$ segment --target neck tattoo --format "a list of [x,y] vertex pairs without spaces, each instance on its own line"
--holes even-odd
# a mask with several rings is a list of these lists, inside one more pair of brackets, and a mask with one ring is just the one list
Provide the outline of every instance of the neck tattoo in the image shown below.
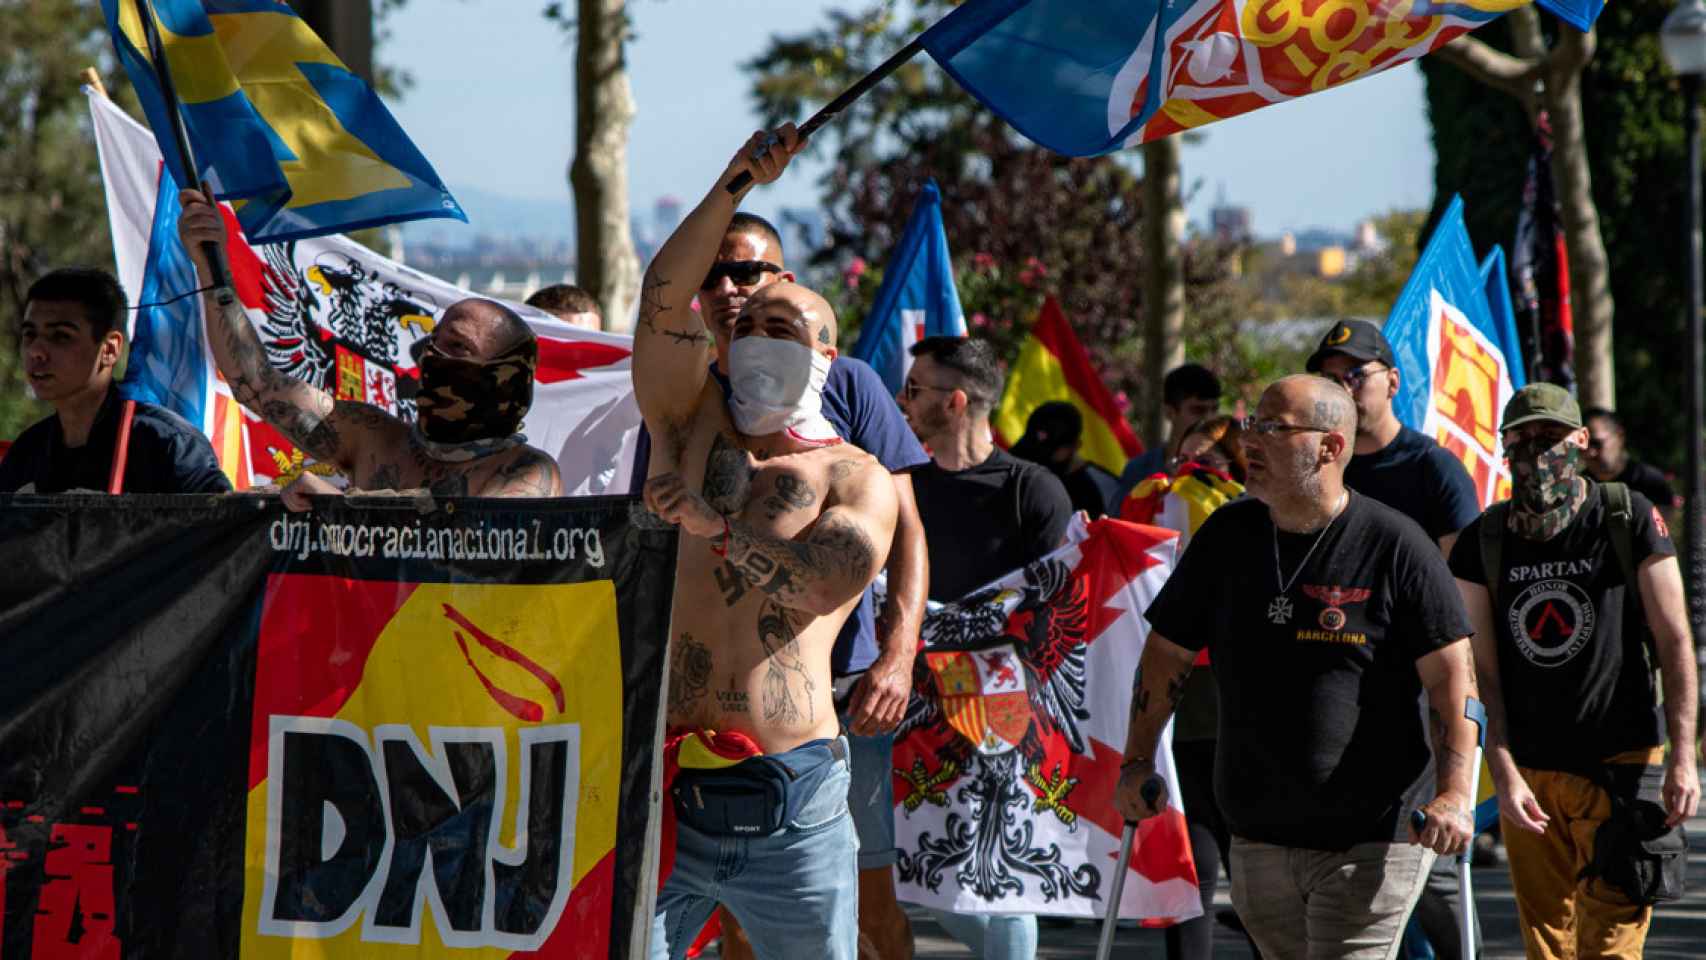
[[1282,625],[1290,622],[1293,612],[1293,605],[1287,594],[1338,517],[1348,504],[1348,490],[1342,495],[1331,515],[1289,579],[1283,578],[1277,535],[1278,531],[1277,523],[1272,526],[1276,584],[1279,591],[1267,608],[1267,617],[1273,624]]

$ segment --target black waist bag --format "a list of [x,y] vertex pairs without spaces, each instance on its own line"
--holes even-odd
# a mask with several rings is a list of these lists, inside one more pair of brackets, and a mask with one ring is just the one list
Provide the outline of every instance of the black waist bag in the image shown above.
[[[1623,894],[1633,905],[1642,906],[1678,900],[1684,896],[1688,849],[1686,833],[1681,825],[1666,827],[1666,814],[1661,802],[1663,771],[1658,767],[1619,765],[1598,770],[1591,778],[1611,796],[1612,816],[1595,831],[1592,858],[1577,879],[1597,878]],[[1630,789],[1632,779],[1637,787]]]
[[679,770],[670,790],[678,820],[703,834],[714,836],[763,837],[773,835],[797,818],[798,812],[834,770],[836,761],[846,757],[845,741],[837,738],[810,742],[785,753],[752,757],[726,768],[711,770]]

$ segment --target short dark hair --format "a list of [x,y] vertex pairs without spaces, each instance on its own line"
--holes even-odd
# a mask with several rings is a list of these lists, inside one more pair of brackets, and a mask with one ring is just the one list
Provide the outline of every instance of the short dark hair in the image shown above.
[[56,269],[36,280],[26,294],[25,306],[35,301],[76,303],[83,307],[92,338],[98,341],[110,331],[125,329],[124,318],[129,305],[126,294],[116,278],[105,270],[92,267],[76,266]]
[[589,292],[573,284],[554,284],[540,289],[526,299],[525,304],[547,312],[572,314],[579,313],[591,313],[602,316],[598,302]]
[[956,387],[966,392],[972,406],[985,411],[992,409],[1001,397],[1004,385],[1004,378],[993,346],[984,340],[952,336],[931,336],[917,342],[909,350],[913,357],[929,357],[938,364],[953,373],[958,381]]
[[725,235],[743,233],[756,233],[775,246],[780,257],[783,246],[781,234],[771,222],[759,215],[746,212],[737,212],[731,219]]
[[1581,411],[1583,425],[1594,419],[1603,419],[1610,423],[1617,433],[1622,434],[1626,432],[1625,426],[1622,420],[1612,409],[1598,406],[1590,406]]
[[1188,399],[1196,398],[1214,400],[1220,399],[1222,392],[1221,382],[1213,372],[1198,364],[1187,363],[1173,369],[1166,374],[1163,381],[1163,401],[1165,405],[1177,407]]

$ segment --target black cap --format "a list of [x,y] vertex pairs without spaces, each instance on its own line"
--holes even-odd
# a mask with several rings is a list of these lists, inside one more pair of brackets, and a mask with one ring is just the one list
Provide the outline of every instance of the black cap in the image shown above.
[[1377,325],[1364,320],[1346,319],[1338,322],[1326,333],[1317,349],[1309,358],[1306,364],[1306,370],[1311,373],[1319,372],[1325,359],[1334,354],[1342,354],[1361,361],[1377,360],[1391,367],[1397,366],[1390,346]]

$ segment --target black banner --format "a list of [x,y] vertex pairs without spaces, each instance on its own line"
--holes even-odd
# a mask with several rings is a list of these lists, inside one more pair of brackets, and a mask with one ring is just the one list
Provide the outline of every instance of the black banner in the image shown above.
[[0,954],[7,958],[288,956],[294,940],[314,939],[320,957],[629,956],[642,891],[654,745],[676,548],[674,534],[630,524],[631,498],[554,501],[441,501],[430,515],[403,501],[331,501],[312,514],[288,514],[273,500],[245,497],[0,497]]

